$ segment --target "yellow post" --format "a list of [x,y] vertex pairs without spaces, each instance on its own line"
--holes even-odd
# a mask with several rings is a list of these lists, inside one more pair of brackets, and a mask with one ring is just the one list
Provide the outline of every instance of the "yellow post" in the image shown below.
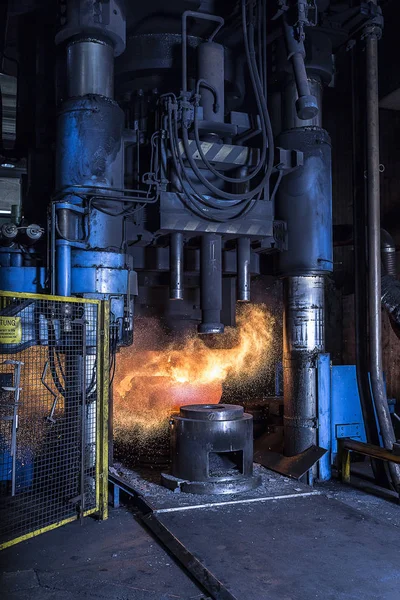
[[345,439],[338,439],[339,455],[340,480],[345,483],[350,483],[351,473],[351,466],[350,451],[345,446]]
[[107,519],[108,515],[108,422],[109,382],[109,301],[102,301],[99,310],[100,312],[98,322],[98,360],[99,368],[97,372],[97,388],[99,391],[97,441],[98,439],[98,487],[99,493],[98,497],[99,515],[101,519]]

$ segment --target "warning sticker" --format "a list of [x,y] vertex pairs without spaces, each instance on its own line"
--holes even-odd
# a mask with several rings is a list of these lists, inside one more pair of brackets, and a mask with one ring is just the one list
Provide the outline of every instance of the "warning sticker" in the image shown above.
[[21,342],[22,338],[22,334],[21,317],[10,317],[0,316],[0,344],[17,344]]

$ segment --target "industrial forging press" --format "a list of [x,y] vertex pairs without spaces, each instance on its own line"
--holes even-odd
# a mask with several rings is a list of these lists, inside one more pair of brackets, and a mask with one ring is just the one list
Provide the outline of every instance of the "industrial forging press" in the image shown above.
[[[376,168],[377,46],[385,23],[378,2],[344,2],[324,0],[175,0],[169,3],[114,0],[16,0],[2,3],[0,10],[0,45],[2,102],[0,248],[0,499],[9,515],[0,543],[7,543],[80,516],[107,514],[109,465],[111,484],[125,491],[136,465],[159,473],[157,483],[166,495],[241,497],[266,485],[258,464],[308,485],[330,479],[344,438],[353,438],[392,450],[395,438],[380,359],[378,315],[382,299],[396,328],[400,315],[391,235],[380,231]],[[362,374],[358,366],[332,364],[326,323],[333,296],[332,153],[329,110],[321,110],[335,84],[335,64],[347,49],[360,48],[368,91],[366,141],[369,224],[370,363]],[[397,490],[400,480],[398,466],[390,460],[386,480]]]

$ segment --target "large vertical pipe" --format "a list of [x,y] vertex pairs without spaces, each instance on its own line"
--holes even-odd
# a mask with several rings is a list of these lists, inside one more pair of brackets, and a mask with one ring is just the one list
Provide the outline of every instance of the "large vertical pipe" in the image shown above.
[[[98,196],[103,196],[103,207],[107,208],[107,197],[113,187],[112,195],[122,195],[119,190],[124,187],[122,131],[125,116],[114,99],[114,56],[120,55],[125,49],[126,28],[124,4],[123,0],[112,0],[102,3],[94,10],[89,9],[87,0],[67,0],[67,16],[56,35],[56,43],[66,47],[66,85],[61,94],[62,102],[58,115],[56,185],[61,204],[56,203],[54,208],[56,237],[55,250],[56,292],[61,295],[75,294],[111,300],[111,312],[116,322],[125,323],[130,299],[129,270],[120,266],[128,263],[126,255],[110,249],[121,247],[122,217],[110,217],[93,206],[89,207],[88,198],[81,196],[94,187],[98,188]],[[95,355],[94,340],[83,331],[83,351],[75,348],[66,352],[66,389],[71,395],[71,404],[79,375],[82,379],[82,402],[96,390],[96,383],[91,381]],[[85,414],[87,435],[83,448],[94,459],[93,419],[96,403],[88,403]],[[91,278],[98,268],[107,269],[107,275],[100,284],[97,277]],[[112,422],[110,422],[110,441],[112,445]],[[85,372],[91,380],[85,381]],[[81,193],[75,195],[76,187]],[[126,278],[126,285],[120,283]],[[83,366],[78,370],[80,361]]]
[[[365,115],[365,73],[363,68],[365,64],[364,53],[357,47],[353,49],[351,57],[352,129],[353,197],[354,264],[355,282],[354,307],[354,316],[356,363],[357,382],[366,434],[367,440],[370,444],[380,445],[379,427],[377,422],[369,375],[368,338],[365,334],[368,328],[367,258],[367,219],[365,185],[365,128],[361,115]],[[388,484],[388,477],[384,464],[380,461],[373,461],[372,466],[377,483],[385,488]]]
[[213,91],[205,87],[201,87],[201,105],[203,108],[203,119],[209,121],[224,122],[224,47],[214,42],[206,42],[199,45],[197,52],[198,58],[198,76],[199,80],[203,80],[213,87],[217,95],[217,104]]
[[68,97],[76,97],[91,94],[101,95],[110,98],[114,98],[114,50],[113,45],[102,40],[92,38],[86,39],[73,40],[67,47],[67,71],[69,75],[67,83],[68,89]]
[[222,260],[221,237],[219,234],[207,233],[202,236],[201,245],[201,260],[200,264],[201,278],[201,301],[202,321],[198,328],[199,334],[218,334],[224,332],[224,326],[221,322],[222,296]]
[[284,177],[278,194],[277,207],[277,217],[286,221],[288,230],[288,250],[280,255],[280,270],[284,278],[284,454],[291,456],[302,452],[317,442],[318,411],[317,400],[317,366],[319,354],[325,352],[325,340],[324,323],[325,317],[324,274],[329,273],[333,268],[332,223],[331,150],[329,134],[320,127],[308,128],[295,128],[281,134],[277,143],[284,148],[295,148],[303,152],[303,166]]
[[180,232],[170,234],[170,299],[175,300],[183,300],[183,263],[184,259],[183,252],[183,234]]
[[[92,226],[85,240],[85,230],[89,231],[84,223],[86,217],[80,209],[85,208],[85,201],[73,194],[76,185],[84,195],[84,186],[119,189],[123,188],[123,164],[122,137],[124,114],[114,100],[114,58],[125,50],[126,29],[124,3],[120,0],[110,0],[105,3],[99,3],[98,10],[88,10],[87,0],[67,0],[66,6],[67,19],[63,19],[56,34],[56,44],[64,46],[66,63],[65,85],[58,95],[62,103],[59,109],[56,156],[56,190],[63,204],[78,205],[78,210],[55,206],[57,240],[56,247],[65,246],[64,241],[70,241],[70,260],[59,261],[58,256],[66,258],[68,249],[56,250],[56,272],[66,268],[74,270],[76,257],[84,242],[90,248],[105,248],[120,247],[122,217],[113,219],[91,207]],[[66,288],[62,281],[72,280],[72,288],[68,290],[69,294],[81,293],[84,285],[76,287],[76,280],[70,274],[56,273],[58,284],[57,294],[61,294]],[[108,192],[103,189],[98,192],[106,198]],[[103,262],[102,267],[110,266]]]
[[285,455],[291,456],[301,453],[316,442],[317,422],[317,363],[318,355],[324,351],[325,342],[324,327],[325,308],[324,295],[324,276],[294,276],[284,279],[284,302],[285,306],[284,321],[283,375],[284,379],[284,415]]
[[[370,347],[370,369],[371,385],[378,419],[384,446],[391,450],[395,441],[393,425],[391,420],[383,378],[382,356],[381,295],[381,236],[380,213],[380,183],[379,166],[380,162],[379,143],[379,104],[378,81],[378,45],[379,33],[378,28],[374,27],[367,30],[366,41],[366,82],[367,86],[366,103],[367,127],[366,139],[367,145],[367,181],[368,215],[368,262],[369,321]],[[398,465],[389,462],[390,472],[395,488],[400,489],[400,470]]]
[[237,300],[241,302],[250,302],[250,268],[251,252],[250,239],[247,237],[242,237],[237,239]]

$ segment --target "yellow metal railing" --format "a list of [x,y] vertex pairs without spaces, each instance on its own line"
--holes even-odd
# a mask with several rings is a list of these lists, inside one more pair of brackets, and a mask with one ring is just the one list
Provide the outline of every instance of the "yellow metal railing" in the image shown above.
[[[108,483],[108,405],[109,383],[109,304],[98,300],[7,292],[0,292],[0,350],[0,522],[7,524],[5,531],[0,524],[0,550],[84,516],[95,515],[102,519],[107,519]],[[15,382],[16,364],[20,374],[19,390],[17,394]],[[89,335],[92,352],[86,355],[86,342]],[[74,373],[75,362],[77,367],[83,364],[82,373]],[[79,317],[71,319],[70,314],[75,314]],[[12,327],[18,327],[13,335]]]

